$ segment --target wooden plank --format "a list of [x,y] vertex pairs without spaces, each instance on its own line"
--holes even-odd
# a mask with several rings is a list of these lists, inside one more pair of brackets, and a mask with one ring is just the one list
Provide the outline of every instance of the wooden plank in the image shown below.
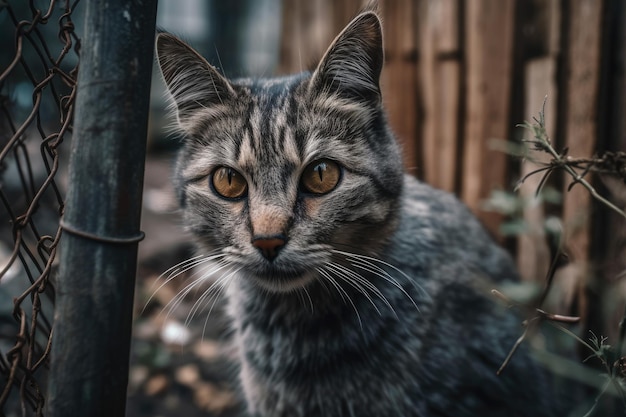
[[462,191],[462,198],[478,216],[492,233],[496,234],[500,221],[500,217],[480,210],[481,202],[488,197],[493,189],[505,187],[507,175],[507,157],[504,153],[489,149],[488,142],[493,139],[507,139],[509,132],[509,122],[514,18],[514,0],[473,0],[465,3],[465,26],[466,86]]
[[[615,17],[614,23],[616,32],[610,46],[611,60],[612,65],[609,69],[611,76],[612,96],[609,102],[610,120],[608,130],[608,140],[607,149],[613,151],[626,151],[626,75],[623,69],[626,65],[626,27],[622,22],[626,22],[626,4],[614,5]],[[626,273],[626,221],[616,213],[610,211],[603,229],[608,248],[605,260],[607,268],[604,272],[607,279],[613,283],[621,281],[622,289],[626,287],[625,280],[623,278]],[[626,211],[626,189],[623,183],[617,179],[609,180],[605,179],[605,184],[609,190],[611,200],[619,207]],[[623,289],[620,294],[626,294]],[[600,226],[597,221],[595,225]]]
[[363,9],[364,5],[362,0],[341,0],[333,3],[334,9],[334,22],[333,22],[336,33],[339,33],[345,26],[349,22],[358,15],[359,12]]
[[322,56],[332,41],[338,33],[333,23],[334,9],[332,0],[291,0],[283,3],[282,34],[280,52],[280,63],[278,69],[278,74],[288,74],[313,69],[315,64]]
[[[580,157],[589,157],[593,155],[596,145],[598,93],[600,71],[601,27],[603,2],[594,0],[571,0],[568,18],[569,23],[568,42],[566,54],[566,72],[565,90],[566,97],[564,123],[564,129],[566,141],[565,146],[569,148],[569,155]],[[578,271],[581,279],[586,278],[586,271],[589,252],[590,236],[589,217],[591,213],[590,193],[578,184],[564,195],[563,219],[566,229],[567,248],[572,262],[578,266]],[[568,187],[573,179],[566,174],[564,187]]]
[[421,89],[423,96],[423,135],[422,139],[423,153],[423,170],[425,180],[436,187],[452,192],[457,191],[456,183],[458,164],[458,149],[457,142],[459,135],[460,65],[460,55],[458,37],[459,19],[458,0],[429,0],[424,2],[418,13],[419,25],[421,32],[419,72]]
[[[542,175],[538,174],[527,178],[519,192],[527,205],[524,210],[523,217],[528,227],[528,231],[524,234],[519,236],[517,247],[517,262],[520,273],[524,280],[539,282],[543,282],[545,278],[551,262],[550,251],[546,241],[545,228],[545,213],[539,199],[535,197]],[[541,111],[544,98],[548,97],[545,107],[546,128],[550,137],[554,139],[556,127],[557,89],[555,81],[557,63],[554,54],[530,61],[526,66],[525,70],[524,81],[526,88],[525,120],[530,121],[537,117],[539,111]],[[522,161],[520,176],[524,176],[539,167],[530,161]],[[532,156],[546,163],[549,159],[546,154],[535,152]],[[526,131],[524,135],[525,139],[532,139],[531,132]]]
[[[531,122],[537,117],[545,102],[545,116],[547,133],[552,140],[556,139],[558,91],[556,75],[560,44],[560,8],[558,3],[551,0],[534,0],[530,5],[530,14],[526,19],[527,30],[532,31],[533,36],[524,38],[524,48],[541,51],[542,55],[526,63],[524,70],[525,105],[524,110],[524,120]],[[540,201],[535,196],[543,175],[539,174],[527,178],[519,193],[526,203],[523,214],[523,218],[528,226],[528,231],[517,239],[517,262],[520,273],[524,280],[543,282],[549,268],[551,255],[545,233],[545,213]],[[540,167],[531,161],[522,161],[520,176],[523,177]],[[545,153],[533,152],[533,157],[545,163],[551,158]],[[532,133],[526,130],[523,134],[525,139],[532,139]],[[574,295],[575,290],[569,287],[565,292]],[[571,304],[571,299],[562,304]],[[531,52],[524,56],[534,56]]]
[[385,33],[385,48],[386,62],[383,70],[381,86],[383,94],[383,98],[388,114],[390,123],[403,149],[403,161],[407,171],[416,175],[418,171],[418,105],[417,74],[417,42],[415,32],[415,14],[416,2],[411,0],[397,0],[388,2],[381,2],[380,6],[383,18]]
[[282,20],[281,37],[279,57],[278,74],[288,74],[298,71],[301,66],[300,52],[302,43],[302,32],[299,30],[301,25],[300,18],[300,11],[302,0],[292,0],[283,3],[282,8]]
[[[579,157],[592,156],[597,142],[597,112],[599,88],[602,13],[603,1],[589,0],[573,0],[568,3],[568,13],[564,16],[569,26],[566,36],[568,41],[565,52],[565,71],[564,92],[565,96],[563,126],[565,142],[564,146],[569,148],[569,155]],[[596,329],[601,328],[601,313],[592,293],[587,292],[587,283],[590,278],[589,261],[591,231],[590,227],[591,199],[589,192],[580,185],[575,186],[568,192],[567,188],[573,179],[564,173],[564,198],[562,215],[564,226],[564,234],[565,248],[571,261],[561,275],[570,281],[578,284],[578,313],[583,319],[583,326],[591,326]]]

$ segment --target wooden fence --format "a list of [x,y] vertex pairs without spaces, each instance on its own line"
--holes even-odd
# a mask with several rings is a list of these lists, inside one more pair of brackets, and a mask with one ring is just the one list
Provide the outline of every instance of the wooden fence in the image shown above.
[[[495,235],[505,218],[501,215],[483,210],[484,204],[494,190],[512,190],[516,180],[538,166],[511,157],[493,146],[494,139],[519,141],[527,133],[515,125],[537,116],[546,97],[545,112],[547,129],[556,149],[577,157],[589,157],[602,150],[626,151],[626,94],[624,78],[626,6],[620,0],[382,0],[379,5],[385,32],[386,65],[383,74],[383,95],[391,122],[403,145],[405,165],[408,171],[434,185],[458,194]],[[624,219],[612,214],[593,202],[588,191],[578,185],[567,191],[572,177],[554,175],[551,185],[563,192],[562,203],[545,207],[532,201],[540,177],[529,177],[519,194],[526,202],[519,212],[529,231],[511,242],[523,277],[528,280],[543,280],[551,259],[545,225],[548,215],[562,220],[570,264],[558,274],[556,308],[566,311],[573,307],[593,323],[602,303],[593,303],[608,293],[618,296],[614,306],[623,305],[623,285],[617,277],[626,269],[626,229]],[[334,37],[366,2],[357,0],[292,0],[284,2],[280,72],[294,72],[306,67],[320,57]],[[610,189],[592,177],[596,186],[610,197]],[[601,334],[611,334],[610,330],[599,328]],[[626,201],[615,201],[623,208]]]

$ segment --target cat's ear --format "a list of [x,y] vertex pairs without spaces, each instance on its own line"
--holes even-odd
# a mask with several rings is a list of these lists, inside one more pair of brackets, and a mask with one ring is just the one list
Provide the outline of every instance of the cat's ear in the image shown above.
[[159,66],[168,90],[172,97],[176,108],[178,121],[181,128],[188,131],[192,129],[195,120],[217,116],[226,110],[228,102],[235,97],[235,92],[229,82],[222,75],[191,47],[171,34],[159,33],[156,40],[156,52]]
[[377,14],[372,11],[366,11],[355,18],[336,38],[327,51],[313,74],[309,88],[310,92],[336,94],[343,98],[360,101],[373,102],[380,102],[380,92],[379,81],[384,59],[381,22]]

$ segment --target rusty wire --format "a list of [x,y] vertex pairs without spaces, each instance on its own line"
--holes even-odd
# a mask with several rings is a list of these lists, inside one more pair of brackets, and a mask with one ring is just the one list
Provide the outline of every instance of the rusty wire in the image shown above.
[[51,344],[54,295],[53,281],[57,246],[61,235],[60,221],[64,205],[64,176],[71,132],[80,41],[76,34],[73,19],[78,1],[24,1],[0,0],[0,41],[3,46],[0,52],[0,416],[44,416],[48,358]]

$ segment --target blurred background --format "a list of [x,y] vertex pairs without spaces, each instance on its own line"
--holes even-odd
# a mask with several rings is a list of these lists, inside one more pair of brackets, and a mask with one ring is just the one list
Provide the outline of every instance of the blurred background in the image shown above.
[[[599,192],[619,208],[625,208],[626,95],[624,68],[626,53],[626,5],[620,0],[381,0],[379,6],[385,34],[385,66],[382,77],[383,98],[393,127],[402,146],[405,169],[419,178],[458,195],[516,258],[524,281],[542,288],[552,260],[559,252],[567,252],[568,261],[560,263],[544,308],[553,313],[580,315],[582,322],[571,329],[586,340],[589,330],[608,337],[608,343],[619,344],[619,323],[624,314],[626,255],[626,223],[623,216],[599,203],[564,170],[548,170],[524,177],[555,158],[546,152],[528,150],[523,141],[534,139],[531,131],[516,125],[542,117],[553,151],[579,162],[574,168]],[[198,313],[197,294],[177,298],[194,272],[189,270],[166,283],[169,268],[193,256],[191,241],[182,230],[170,179],[175,152],[181,141],[171,133],[163,83],[155,66],[153,73],[151,114],[143,201],[142,228],[147,237],[139,246],[139,270],[128,406],[128,416],[231,416],[240,411],[232,380],[232,357],[219,297],[209,300]],[[230,78],[253,76],[264,77],[312,69],[337,34],[368,3],[360,0],[159,0],[157,26],[185,40]],[[30,287],[12,253],[15,235],[9,223],[0,218],[0,315],[2,353],[13,347],[16,324],[11,311],[12,299]],[[19,161],[32,158],[32,182],[46,180],[38,145],[24,139],[21,153],[12,160],[8,151],[0,155],[1,187],[9,221],[28,208],[28,199],[22,195]],[[33,107],[34,88],[41,80],[24,70],[11,70],[0,86],[6,119],[24,124]],[[16,54],[14,22],[33,18],[33,4],[46,10],[49,2],[9,2],[14,19],[0,2],[0,72],[7,71]],[[66,143],[55,147],[60,169],[54,172],[59,191],[47,191],[50,202],[37,212],[40,234],[56,235],[59,214],[55,211],[67,188],[68,133]],[[52,3],[50,24],[40,24],[40,31],[53,54],[64,46],[57,41],[64,4]],[[59,99],[38,103],[38,124],[53,131],[59,128]],[[84,4],[77,2],[72,12],[73,31],[79,39],[86,29],[81,23]],[[58,66],[69,75],[78,62],[77,53],[69,53]],[[70,94],[71,83],[58,82],[56,97]],[[11,128],[0,132],[0,146],[8,146]],[[35,51],[25,47],[21,53],[24,61],[38,57]],[[19,415],[7,406],[4,411],[7,416]],[[591,353],[580,348],[581,360]],[[37,126],[28,122],[28,130],[37,131]]]

